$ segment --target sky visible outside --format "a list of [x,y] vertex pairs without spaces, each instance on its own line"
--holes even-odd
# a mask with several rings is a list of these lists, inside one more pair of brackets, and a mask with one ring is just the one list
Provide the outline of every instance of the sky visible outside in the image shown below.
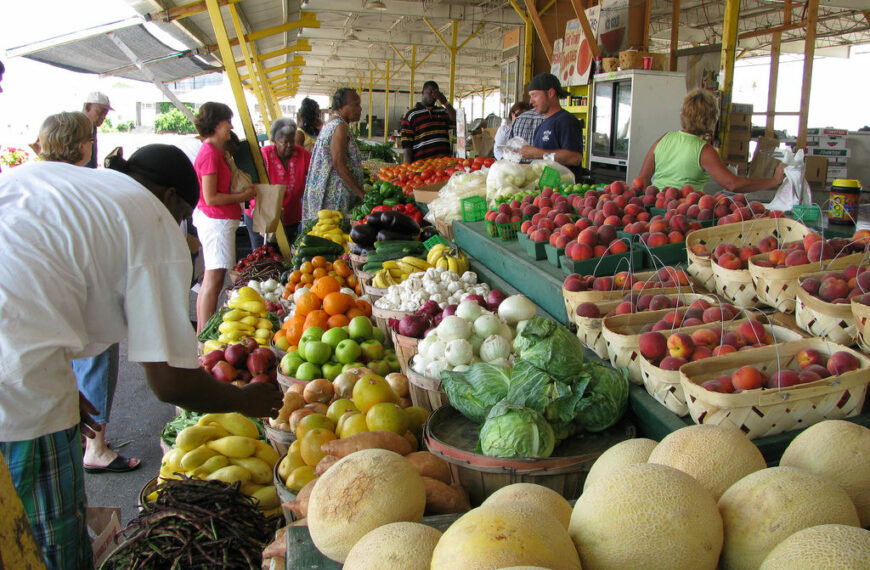
[[[123,2],[116,0],[33,0],[18,4],[0,20],[0,57],[6,66],[0,97],[0,146],[21,145],[33,140],[41,122],[47,115],[64,110],[79,110],[87,92],[101,91],[109,95],[115,110],[108,117],[115,124],[135,118],[136,101],[164,101],[164,95],[153,85],[116,78],[101,79],[94,75],[75,73],[21,58],[5,57],[6,49],[98,25],[122,20],[135,15]],[[827,57],[815,59],[809,126],[830,126],[855,130],[870,123],[870,106],[866,102],[870,87],[870,45],[853,46],[849,59]],[[757,111],[766,108],[769,57],[738,61],[735,77],[733,101],[743,103],[752,103]],[[789,55],[782,58],[776,109],[783,111],[799,111],[802,56]],[[235,107],[230,86],[225,80],[222,85],[209,88],[208,99],[223,101]],[[461,102],[468,121],[481,116],[481,102],[479,96]],[[777,119],[776,129],[786,129],[791,136],[797,133],[797,116]],[[485,113],[499,113],[497,94],[487,97]],[[328,97],[316,97],[323,107],[328,106]],[[763,117],[755,117],[755,124],[763,125]],[[251,94],[248,102],[252,110],[255,100]],[[241,130],[240,121],[236,120],[235,129]]]

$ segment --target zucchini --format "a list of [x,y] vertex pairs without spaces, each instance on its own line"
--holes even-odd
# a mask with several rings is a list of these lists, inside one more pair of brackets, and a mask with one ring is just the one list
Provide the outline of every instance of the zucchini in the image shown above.
[[413,252],[421,252],[425,250],[425,246],[421,242],[408,240],[395,240],[391,241],[385,241],[375,242],[375,248],[377,252],[382,252],[405,251],[410,253]]
[[304,247],[310,246],[321,247],[328,247],[337,250],[341,250],[343,253],[343,247],[340,245],[330,240],[309,234],[308,234],[303,237],[301,244]]
[[366,257],[367,262],[376,262],[381,263],[384,261],[399,259],[410,254],[407,252],[399,251],[397,252],[377,252],[371,253]]
[[367,261],[362,267],[362,271],[369,273],[373,273],[382,269],[382,262]]
[[335,256],[336,252],[335,248],[323,246],[303,246],[297,249],[296,254],[299,256],[304,257],[325,256]]

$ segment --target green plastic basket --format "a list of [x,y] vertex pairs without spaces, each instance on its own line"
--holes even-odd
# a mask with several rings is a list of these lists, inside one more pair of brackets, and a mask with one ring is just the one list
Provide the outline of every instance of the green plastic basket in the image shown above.
[[503,241],[508,241],[517,240],[520,232],[521,222],[509,222],[507,223],[495,224],[498,237]]
[[471,196],[460,200],[461,205],[462,219],[465,222],[475,222],[484,220],[487,209],[486,205],[486,201],[483,197],[477,196]]
[[561,179],[561,174],[556,170],[548,166],[545,166],[541,173],[538,183],[538,188],[542,189],[545,187],[550,187],[556,189],[560,189]]
[[449,242],[440,236],[436,235],[423,242],[424,246],[427,251],[431,250],[434,246],[440,243],[445,245],[449,245]]
[[792,215],[795,220],[802,222],[809,222],[807,223],[817,222],[821,214],[821,207],[815,204],[808,205],[795,205],[792,211]]

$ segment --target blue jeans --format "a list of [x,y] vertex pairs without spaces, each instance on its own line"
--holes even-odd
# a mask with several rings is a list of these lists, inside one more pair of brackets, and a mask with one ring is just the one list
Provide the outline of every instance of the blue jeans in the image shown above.
[[114,393],[116,388],[119,368],[119,344],[114,344],[102,353],[94,357],[72,360],[73,371],[76,376],[79,390],[94,406],[99,411],[93,418],[98,424],[103,425],[108,423]]
[[48,569],[53,570],[85,570],[93,568],[93,556],[86,524],[86,501],[80,428],[76,426],[31,440],[12,442],[0,442],[0,450],[7,463],[12,482],[22,502],[32,527],[36,541],[40,547]]

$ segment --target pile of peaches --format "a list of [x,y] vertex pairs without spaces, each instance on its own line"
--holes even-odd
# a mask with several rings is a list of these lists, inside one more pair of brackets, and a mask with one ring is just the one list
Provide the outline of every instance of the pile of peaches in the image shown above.
[[639,235],[640,242],[650,247],[656,247],[673,243],[680,243],[685,241],[688,232],[702,227],[698,221],[690,221],[686,215],[676,213],[669,210],[664,216],[660,215],[653,216],[649,221],[638,221],[626,226],[624,232]]
[[617,273],[613,276],[604,276],[596,277],[592,275],[581,275],[574,273],[567,276],[563,283],[563,287],[568,291],[574,292],[587,291],[640,291],[651,288],[690,287],[689,277],[685,270],[680,269],[670,266],[666,266],[647,276],[639,276],[627,271]]
[[[635,291],[626,295],[623,299],[614,309],[603,315],[599,307],[600,303],[586,302],[580,303],[575,310],[575,314],[580,317],[599,318],[623,314],[629,314],[646,311],[653,311],[677,308],[684,305],[678,297],[669,297],[663,294],[640,294]],[[705,309],[710,306],[706,301],[700,299],[690,304],[692,308],[696,307]]]
[[683,313],[682,326],[709,323],[713,326],[696,330],[691,333],[683,332],[675,332],[667,336],[660,331],[670,329],[673,325],[666,323],[641,334],[639,341],[639,351],[650,362],[665,370],[677,370],[684,364],[741,350],[771,345],[774,341],[761,322],[754,320],[745,320],[732,331],[725,331],[721,323],[731,319],[737,310],[729,304],[705,309],[700,320],[693,316],[687,317]]
[[812,277],[801,279],[800,285],[807,293],[824,301],[835,304],[848,304],[853,297],[858,297],[857,301],[865,305],[870,305],[870,267],[851,265],[840,271],[830,271],[820,278]]
[[653,207],[684,215],[691,219],[703,221],[717,219],[719,225],[766,217],[783,217],[781,212],[767,212],[760,202],[747,202],[745,196],[741,194],[730,196],[720,193],[709,195],[696,190],[689,184],[680,189],[666,186],[662,191],[653,186],[648,186],[644,191],[643,204],[647,207]]
[[710,391],[725,393],[735,393],[755,389],[780,389],[803,384],[811,383],[830,376],[835,376],[859,369],[860,363],[854,355],[845,351],[834,352],[827,360],[823,354],[813,349],[806,349],[797,354],[796,359],[799,369],[781,369],[769,376],[754,366],[747,365],[736,370],[730,375],[724,375],[717,378],[703,383],[702,387]]

